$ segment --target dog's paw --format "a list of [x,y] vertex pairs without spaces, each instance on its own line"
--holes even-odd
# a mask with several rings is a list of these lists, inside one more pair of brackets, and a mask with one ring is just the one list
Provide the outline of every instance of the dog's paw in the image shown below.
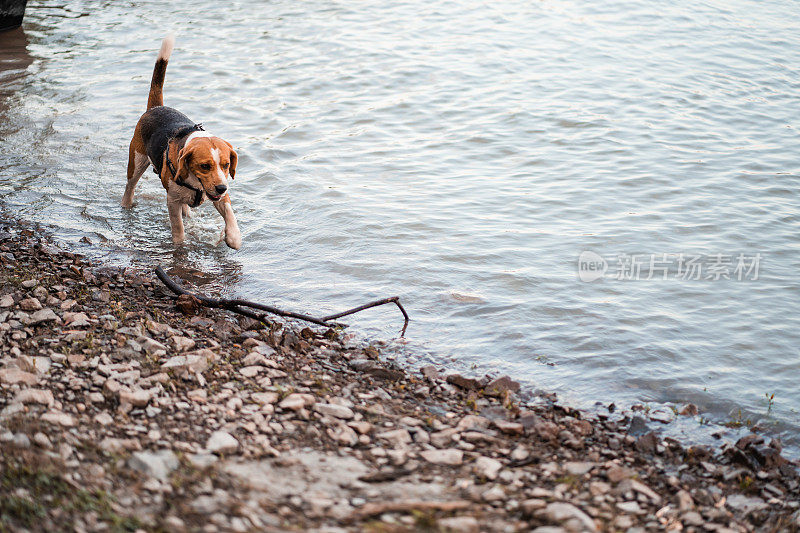
[[225,241],[227,246],[235,250],[240,249],[242,242],[241,234],[238,231],[236,232],[225,233]]

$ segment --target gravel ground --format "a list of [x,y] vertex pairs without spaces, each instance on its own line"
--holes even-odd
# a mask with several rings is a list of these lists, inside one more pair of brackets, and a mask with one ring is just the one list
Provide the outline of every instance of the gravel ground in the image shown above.
[[[152,273],[104,267],[58,248],[39,228],[7,220],[0,230],[0,531],[415,531],[800,531],[800,483],[797,464],[782,457],[780,443],[755,434],[717,448],[684,446],[651,430],[638,413],[584,413],[540,397],[519,396],[519,385],[507,377],[475,379],[428,367],[415,375],[386,361],[379,347],[356,343],[343,331],[283,322],[261,323],[210,310],[183,313]],[[696,409],[687,405],[680,416],[696,416]]]

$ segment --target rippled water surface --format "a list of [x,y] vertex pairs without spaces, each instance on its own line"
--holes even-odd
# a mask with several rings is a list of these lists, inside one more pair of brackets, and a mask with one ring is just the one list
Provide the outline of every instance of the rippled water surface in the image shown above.
[[[405,342],[391,341],[408,362],[432,361],[475,373],[503,372],[587,406],[595,402],[696,402],[707,418],[757,420],[796,444],[800,405],[800,221],[797,204],[800,109],[800,39],[795,1],[687,2],[601,1],[225,2],[198,0],[191,2],[67,2],[65,8],[30,5],[23,31],[0,36],[0,193],[4,205],[24,217],[52,224],[63,239],[90,238],[86,250],[119,262],[178,264],[207,272],[211,289],[305,311],[329,312],[399,293],[413,318]],[[154,58],[162,36],[172,30],[178,35],[165,86],[165,100],[235,145],[241,157],[232,195],[245,243],[237,253],[218,243],[222,222],[211,206],[203,205],[187,228],[187,244],[178,250],[171,244],[163,190],[152,172],[140,184],[135,209],[121,210],[128,142],[146,100]],[[585,249],[613,259],[619,254],[762,254],[758,280],[577,280],[577,257]],[[349,321],[366,338],[393,340],[402,324],[395,310],[383,307]]]

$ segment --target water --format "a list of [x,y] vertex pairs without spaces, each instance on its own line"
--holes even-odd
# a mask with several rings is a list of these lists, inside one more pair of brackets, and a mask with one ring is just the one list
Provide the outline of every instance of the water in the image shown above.
[[[66,2],[64,9],[29,6],[24,32],[27,52],[2,63],[0,190],[3,205],[21,216],[50,224],[69,242],[88,237],[94,244],[84,250],[120,263],[177,265],[204,273],[205,290],[241,296],[320,315],[384,296],[400,294],[413,319],[404,341],[396,339],[402,320],[395,309],[372,310],[348,321],[362,338],[388,341],[399,358],[414,364],[430,361],[464,371],[507,373],[533,387],[555,391],[575,404],[693,402],[713,421],[752,420],[797,445],[800,362],[800,222],[797,205],[800,102],[800,40],[792,1],[662,2],[561,1],[261,2]],[[175,30],[178,41],[167,73],[165,100],[235,145],[241,159],[231,194],[245,242],[239,253],[218,244],[222,220],[205,204],[187,227],[187,244],[177,250],[170,242],[163,189],[149,170],[138,188],[138,204],[131,212],[120,209],[129,137],[145,102],[155,54],[165,33]],[[577,258],[586,249],[612,261],[619,254],[762,254],[758,280],[577,280]]]

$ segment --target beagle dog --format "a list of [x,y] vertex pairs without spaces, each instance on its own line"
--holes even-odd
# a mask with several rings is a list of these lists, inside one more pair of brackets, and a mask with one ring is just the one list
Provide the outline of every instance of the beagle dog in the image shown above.
[[162,91],[167,66],[174,44],[174,38],[169,36],[164,39],[154,67],[146,111],[139,119],[130,144],[127,171],[127,185],[121,203],[124,208],[132,208],[135,185],[151,163],[167,192],[167,204],[171,226],[173,242],[177,244],[184,241],[183,215],[189,217],[190,209],[197,207],[208,198],[225,221],[224,240],[230,248],[239,249],[241,245],[241,236],[228,193],[228,179],[234,179],[238,158],[230,143],[203,130],[202,125],[194,123],[187,116],[172,108],[164,106]]

